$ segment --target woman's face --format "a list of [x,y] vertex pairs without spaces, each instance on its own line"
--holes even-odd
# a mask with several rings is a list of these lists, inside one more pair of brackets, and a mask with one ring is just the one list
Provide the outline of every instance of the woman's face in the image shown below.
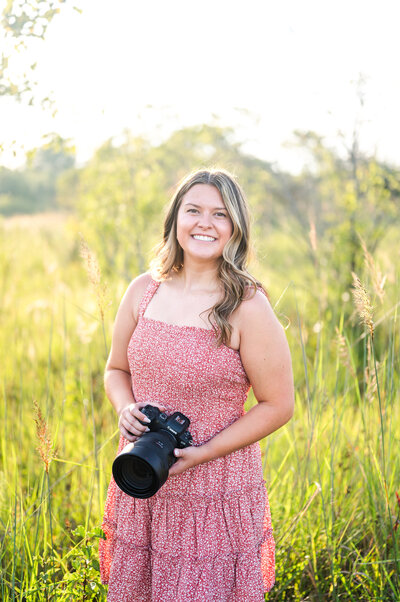
[[185,258],[190,257],[197,260],[216,261],[222,256],[223,249],[233,233],[233,226],[220,193],[216,187],[208,184],[194,184],[183,197],[177,216],[177,239],[184,252]]

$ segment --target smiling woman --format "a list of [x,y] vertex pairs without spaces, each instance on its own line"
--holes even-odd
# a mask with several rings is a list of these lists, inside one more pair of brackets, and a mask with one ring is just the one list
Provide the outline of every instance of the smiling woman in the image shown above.
[[[102,580],[109,584],[108,601],[173,602],[179,600],[232,602],[261,602],[274,583],[274,541],[267,493],[264,484],[259,441],[286,423],[292,415],[294,394],[290,354],[284,332],[273,312],[264,289],[246,269],[249,247],[249,214],[244,194],[232,175],[223,170],[198,170],[182,181],[171,201],[165,221],[163,237],[150,273],[143,274],[131,282],[123,298],[115,321],[112,346],[105,370],[105,390],[119,417],[120,439],[119,453],[130,443],[150,441],[143,406],[151,405],[168,414],[178,411],[189,419],[193,444],[183,448],[176,447],[169,458],[170,466],[167,480],[152,496],[145,499],[129,496],[111,478],[103,524],[106,537],[100,548]],[[258,402],[247,414],[243,411],[250,385]]]

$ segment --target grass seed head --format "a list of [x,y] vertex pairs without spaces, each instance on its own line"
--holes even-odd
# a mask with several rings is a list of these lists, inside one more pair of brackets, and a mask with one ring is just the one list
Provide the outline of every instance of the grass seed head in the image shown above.
[[35,415],[34,419],[36,424],[36,433],[39,443],[38,447],[36,448],[40,455],[44,464],[46,473],[48,473],[51,461],[56,457],[57,453],[54,447],[49,430],[48,425],[42,413],[39,405],[36,400],[33,401]]
[[107,284],[102,281],[101,272],[96,256],[91,250],[83,236],[80,235],[81,239],[80,246],[80,254],[86,265],[86,270],[90,281],[94,289],[101,320],[104,321],[105,308],[110,304]]
[[364,255],[364,261],[370,275],[374,291],[381,303],[383,303],[385,294],[384,287],[386,280],[386,276],[387,275],[383,276],[379,268],[376,264],[372,256],[367,249],[366,245],[364,241],[360,235],[360,240]]
[[373,308],[365,288],[356,274],[352,271],[353,283],[353,287],[352,292],[355,306],[361,322],[368,328],[372,339],[374,335],[373,313],[372,312]]

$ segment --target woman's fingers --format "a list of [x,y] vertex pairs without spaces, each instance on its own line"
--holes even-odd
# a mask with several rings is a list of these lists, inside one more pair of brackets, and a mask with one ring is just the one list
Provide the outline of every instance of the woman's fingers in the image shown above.
[[128,432],[133,436],[139,437],[143,435],[143,432],[126,422],[122,422],[121,425]]
[[124,438],[131,442],[135,442],[138,438],[137,436],[132,435],[132,433],[128,431],[127,430],[124,426],[120,425],[119,429]]
[[140,436],[149,429],[145,426],[144,426],[137,420],[131,418],[131,419],[123,415],[120,419],[120,424],[130,433],[135,436]]
[[[150,421],[147,416],[140,411],[140,407],[134,406],[129,408],[130,413],[137,421],[141,421],[147,423],[151,422]],[[144,407],[144,403],[141,407]],[[144,429],[147,427],[143,427]]]
[[157,407],[160,411],[164,412],[167,409],[163,405],[156,403],[138,402],[140,403],[131,404],[122,410],[119,419],[119,426],[121,434],[130,441],[134,441],[150,430],[147,425],[150,421],[145,414],[140,411],[144,406],[149,405]]
[[137,417],[128,414],[124,416],[124,418],[128,424],[129,425],[134,429],[140,432],[136,434],[143,434],[148,428],[147,426],[143,425]]
[[147,429],[147,427],[142,425],[131,413],[129,408],[127,408],[120,413],[119,422],[119,428],[124,437],[128,432],[130,436],[129,441],[133,437],[139,438]]
[[130,410],[131,412],[137,419],[147,423],[149,422],[148,418],[140,410],[147,405],[151,405],[158,408],[161,412],[165,412],[166,410],[165,406],[162,405],[155,402],[149,402],[151,403],[143,402],[139,402],[132,407],[132,406],[130,406]]

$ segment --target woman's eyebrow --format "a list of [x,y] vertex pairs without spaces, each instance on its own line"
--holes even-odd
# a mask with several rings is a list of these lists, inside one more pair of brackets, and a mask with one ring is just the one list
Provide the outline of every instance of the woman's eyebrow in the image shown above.
[[[190,202],[186,202],[185,205],[191,205],[196,208],[201,208],[200,206],[194,203]],[[221,210],[226,211],[226,208],[224,207],[216,207],[212,210]]]

